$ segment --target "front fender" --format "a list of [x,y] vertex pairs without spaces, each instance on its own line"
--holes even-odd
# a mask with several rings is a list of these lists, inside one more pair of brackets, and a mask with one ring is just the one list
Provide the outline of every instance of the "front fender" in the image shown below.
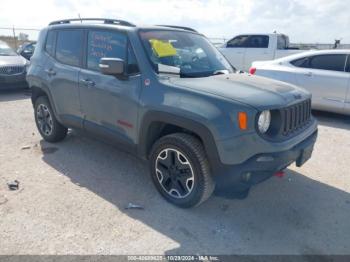
[[148,153],[150,145],[148,139],[150,136],[149,132],[154,132],[150,128],[153,123],[162,122],[160,123],[169,124],[183,128],[192,132],[200,137],[203,142],[209,161],[213,165],[220,162],[220,161],[215,140],[210,129],[203,124],[197,121],[184,117],[176,115],[171,113],[159,111],[148,111],[144,116],[140,128],[140,135],[139,139],[138,152],[141,157],[147,158]]

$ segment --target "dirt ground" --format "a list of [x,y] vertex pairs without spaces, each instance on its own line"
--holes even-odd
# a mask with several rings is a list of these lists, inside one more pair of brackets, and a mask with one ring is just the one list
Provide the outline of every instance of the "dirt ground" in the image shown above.
[[[231,200],[213,197],[198,208],[184,210],[174,207],[161,198],[150,180],[147,167],[135,158],[110,146],[82,135],[73,130],[62,143],[52,144],[44,142],[39,135],[34,124],[32,106],[28,95],[21,92],[0,93],[0,254],[217,254],[350,254],[350,118],[331,114],[316,113],[319,123],[319,136],[312,159],[300,169],[292,165],[284,178],[275,177],[253,188],[246,200]],[[14,180],[20,181],[19,190],[9,192],[7,183]],[[145,210],[124,209],[129,203],[140,204]]]

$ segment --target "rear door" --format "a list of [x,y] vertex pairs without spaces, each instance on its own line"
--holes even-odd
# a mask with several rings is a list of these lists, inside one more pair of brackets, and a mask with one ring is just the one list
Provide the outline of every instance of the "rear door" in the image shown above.
[[246,49],[244,59],[244,65],[243,69],[244,71],[248,71],[254,61],[260,61],[271,60],[273,59],[273,55],[272,48],[269,48],[269,45],[272,45],[273,43],[269,41],[269,36],[267,35],[250,35],[246,41],[245,45]]
[[308,57],[292,61],[294,65],[301,68],[295,72],[296,73],[298,84],[311,92],[313,96],[313,107],[316,109],[332,111],[342,113],[345,106],[345,100],[347,95],[349,79],[349,73],[345,72],[346,54],[323,54]]
[[49,87],[57,113],[62,121],[67,125],[81,127],[82,125],[82,116],[80,106],[78,80],[82,61],[83,31],[78,29],[63,29],[57,30],[49,31],[46,42],[46,53],[48,57],[45,67],[45,73],[46,83]]
[[[139,97],[141,90],[141,77],[133,50],[129,42],[126,33],[113,30],[96,30],[86,30],[85,60],[84,65],[79,78],[79,85],[80,89],[82,110],[84,114],[84,129],[90,131],[127,146],[136,144],[136,137],[138,106]],[[123,59],[126,63],[125,67],[126,73],[125,77],[121,78],[114,76],[101,74],[98,65],[102,57],[117,58]]]

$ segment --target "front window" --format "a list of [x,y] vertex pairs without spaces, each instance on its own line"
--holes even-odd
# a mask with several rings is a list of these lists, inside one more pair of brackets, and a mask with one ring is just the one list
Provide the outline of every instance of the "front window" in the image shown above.
[[0,56],[15,56],[17,55],[15,51],[8,46],[5,42],[0,42]]
[[97,31],[90,31],[88,37],[88,45],[87,66],[89,69],[99,71],[99,67],[100,59],[107,57],[118,58],[126,60],[126,55],[127,37],[125,34],[117,32],[109,31],[95,30]]
[[141,31],[140,34],[141,39],[151,62],[158,73],[169,73],[178,74],[182,77],[204,77],[212,75],[232,72],[233,70],[231,66],[219,51],[204,37],[200,35],[188,32],[165,30],[150,30],[148,31]]

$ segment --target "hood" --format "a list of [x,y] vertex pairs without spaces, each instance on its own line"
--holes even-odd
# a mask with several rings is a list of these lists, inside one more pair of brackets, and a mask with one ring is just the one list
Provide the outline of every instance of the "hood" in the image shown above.
[[27,60],[21,56],[16,55],[14,56],[0,56],[0,66],[22,66],[26,65]]
[[311,96],[309,92],[290,84],[262,77],[249,75],[250,74],[231,74],[227,75],[220,75],[203,78],[178,78],[172,77],[170,82],[178,86],[212,94],[244,103],[254,107],[260,110],[267,109],[278,108],[296,102],[296,100],[303,100]]

